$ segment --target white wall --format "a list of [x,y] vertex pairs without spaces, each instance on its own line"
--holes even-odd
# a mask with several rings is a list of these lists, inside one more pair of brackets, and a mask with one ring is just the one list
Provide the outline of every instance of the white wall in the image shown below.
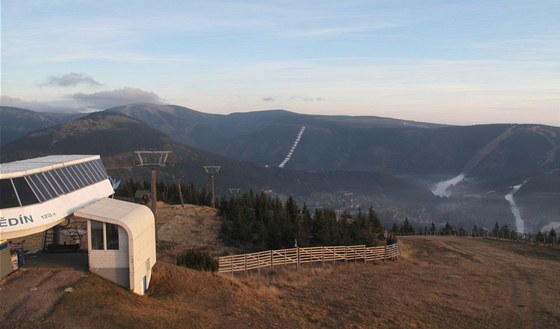
[[91,245],[91,238],[90,234],[91,230],[91,221],[88,221],[88,253],[89,267],[91,272],[110,280],[126,288],[130,288],[129,270],[129,245],[128,234],[120,225],[118,229],[119,239],[119,250],[92,250]]

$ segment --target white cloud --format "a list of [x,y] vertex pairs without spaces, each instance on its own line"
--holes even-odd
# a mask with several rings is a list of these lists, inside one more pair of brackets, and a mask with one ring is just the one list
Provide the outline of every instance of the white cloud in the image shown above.
[[161,103],[162,99],[156,94],[150,91],[146,91],[136,88],[124,87],[126,88],[117,89],[110,91],[104,91],[87,94],[83,93],[76,93],[68,96],[71,98],[81,104],[90,108],[106,109],[117,106],[136,103]]
[[83,74],[71,72],[61,76],[50,76],[47,82],[41,85],[52,85],[64,87],[68,87],[75,86],[79,84],[83,84],[91,86],[100,86],[101,84],[90,76]]
[[60,101],[46,102],[32,101],[28,101],[17,98],[2,95],[0,99],[0,105],[5,106],[16,107],[29,110],[41,112],[67,113],[74,112],[78,112],[80,108],[78,108],[72,104],[68,104],[68,102]]
[[283,96],[267,96],[260,99],[264,102],[274,102],[278,101],[287,102],[319,102],[326,101],[326,99],[321,97],[312,97],[306,96],[294,95],[289,97]]
[[1,105],[6,106],[17,107],[42,112],[90,112],[102,110],[121,105],[140,103],[162,103],[162,99],[158,95],[153,92],[135,88],[127,87],[108,91],[103,91],[92,93],[78,93],[67,95],[65,99],[46,101],[28,101],[4,95],[1,96]]

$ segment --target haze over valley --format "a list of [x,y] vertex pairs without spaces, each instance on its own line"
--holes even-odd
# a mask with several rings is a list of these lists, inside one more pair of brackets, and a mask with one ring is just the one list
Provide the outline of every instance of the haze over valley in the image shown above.
[[444,125],[377,117],[307,115],[281,110],[260,111],[225,115],[209,114],[178,106],[145,103],[121,106],[90,114],[75,114],[57,115],[7,107],[1,107],[2,162],[49,154],[77,153],[100,154],[111,175],[120,179],[131,177],[147,179],[148,171],[132,166],[135,150],[159,149],[173,151],[170,160],[174,166],[160,170],[161,179],[169,181],[181,175],[184,182],[208,189],[209,180],[202,170],[203,165],[221,165],[224,172],[217,177],[217,195],[229,198],[228,189],[232,187],[284,197],[292,196],[308,206],[354,212],[374,206],[386,226],[401,222],[408,217],[417,228],[448,222],[469,230],[475,225],[491,229],[496,222],[523,233],[535,232],[557,220],[560,207],[560,181],[559,162],[560,128],[551,126],[506,124],[463,126]]

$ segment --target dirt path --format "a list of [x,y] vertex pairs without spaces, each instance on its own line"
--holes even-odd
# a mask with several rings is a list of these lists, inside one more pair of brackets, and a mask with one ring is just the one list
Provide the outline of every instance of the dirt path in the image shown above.
[[2,306],[0,309],[0,327],[5,328],[17,328],[23,325],[27,326],[38,325],[51,314],[62,295],[66,293],[64,289],[71,288],[80,280],[85,276],[84,272],[71,269],[51,268],[36,268],[26,269],[24,268],[12,274],[0,282],[0,295],[2,302]]

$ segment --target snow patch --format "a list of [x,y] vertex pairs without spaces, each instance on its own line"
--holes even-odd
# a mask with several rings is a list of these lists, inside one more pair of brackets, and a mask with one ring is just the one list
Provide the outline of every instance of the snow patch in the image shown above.
[[560,230],[560,222],[548,222],[550,223],[542,227],[541,231],[549,231],[554,228],[556,230]]
[[437,183],[434,189],[431,191],[434,195],[442,197],[449,197],[453,194],[452,193],[449,189],[454,186],[461,182],[465,177],[465,173],[462,173],[457,176],[451,179]]
[[305,126],[302,126],[298,133],[296,138],[292,146],[292,147],[285,158],[279,165],[278,167],[283,169],[286,164],[291,158],[306,128]]
[[519,233],[525,233],[525,230],[524,221],[521,216],[520,212],[513,197],[514,194],[519,191],[522,186],[526,183],[526,181],[521,184],[512,187],[512,189],[509,193],[505,195],[505,199],[510,203],[511,209],[512,212],[515,218],[516,226],[516,231]]

